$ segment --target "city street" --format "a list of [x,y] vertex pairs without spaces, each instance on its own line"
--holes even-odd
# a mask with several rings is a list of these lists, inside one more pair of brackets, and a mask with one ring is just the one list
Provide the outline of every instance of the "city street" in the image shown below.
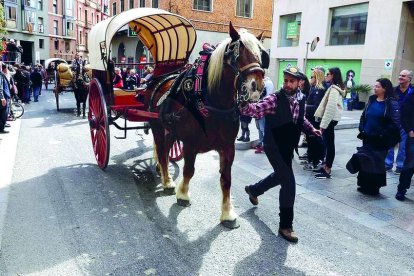
[[[61,112],[57,112],[53,92],[44,90],[38,102],[25,105],[26,112],[20,121],[11,122],[10,134],[0,135],[1,180],[0,185],[0,275],[414,275],[414,189],[410,189],[405,202],[399,202],[394,198],[399,177],[388,172],[388,186],[382,188],[379,196],[367,196],[357,192],[356,177],[345,170],[345,165],[361,141],[356,138],[357,128],[336,130],[336,156],[331,180],[318,180],[300,166],[296,155],[293,162],[297,186],[294,227],[299,237],[298,244],[291,244],[278,236],[279,186],[259,198],[259,206],[251,206],[243,186],[254,183],[271,172],[271,168],[264,154],[255,154],[253,150],[237,150],[232,172],[232,199],[239,218],[240,228],[230,231],[219,224],[221,193],[219,182],[219,159],[216,151],[197,156],[195,175],[190,184],[191,206],[187,208],[177,206],[175,195],[164,193],[154,167],[152,137],[140,131],[129,131],[127,139],[114,139],[123,133],[111,126],[110,161],[106,171],[100,170],[94,158],[87,119],[75,116],[76,103],[73,93],[67,93],[60,97]],[[170,171],[177,184],[181,180],[183,161],[170,164]]]

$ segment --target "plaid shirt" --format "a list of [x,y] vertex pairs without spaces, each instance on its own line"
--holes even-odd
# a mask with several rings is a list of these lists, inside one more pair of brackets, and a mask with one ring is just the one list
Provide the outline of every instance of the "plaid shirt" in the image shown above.
[[[275,93],[272,94],[265,97],[257,103],[251,103],[240,109],[240,113],[254,118],[259,119],[263,117],[268,114],[275,114],[277,105],[277,98]],[[304,96],[300,91],[293,96],[287,96],[290,104],[290,108],[292,113],[293,122],[296,124],[299,118],[299,100],[303,98]],[[305,132],[314,134],[314,128],[310,122],[304,117],[303,128]]]

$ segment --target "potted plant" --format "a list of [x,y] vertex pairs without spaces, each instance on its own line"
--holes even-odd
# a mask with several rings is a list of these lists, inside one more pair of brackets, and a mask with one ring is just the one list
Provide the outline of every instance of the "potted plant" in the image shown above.
[[372,89],[371,85],[365,84],[359,84],[354,86],[350,89],[353,94],[354,94],[352,106],[354,109],[361,110],[365,108],[366,100],[367,100],[370,93],[371,93]]

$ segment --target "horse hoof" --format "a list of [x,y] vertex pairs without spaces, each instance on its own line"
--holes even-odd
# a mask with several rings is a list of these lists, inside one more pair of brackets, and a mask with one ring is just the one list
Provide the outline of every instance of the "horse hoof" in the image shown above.
[[189,200],[177,199],[177,204],[180,206],[187,207],[191,206],[191,204]]
[[174,195],[175,193],[175,187],[164,187],[164,193],[168,194],[169,195]]
[[234,221],[225,220],[220,223],[225,227],[229,229],[236,229],[240,227],[240,225],[237,220],[237,219],[232,220]]

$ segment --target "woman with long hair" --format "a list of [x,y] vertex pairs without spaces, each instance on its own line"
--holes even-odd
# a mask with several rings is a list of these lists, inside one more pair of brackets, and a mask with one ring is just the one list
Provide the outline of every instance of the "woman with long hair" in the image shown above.
[[[363,141],[363,147],[359,148],[359,152],[363,158],[358,163],[359,171],[357,179],[358,191],[365,194],[373,195],[377,195],[381,187],[386,186],[386,173],[384,161],[388,150],[394,143],[399,140],[399,132],[398,130],[400,123],[398,103],[393,97],[393,87],[391,81],[385,78],[381,78],[376,81],[374,88],[375,94],[370,97],[364,111],[361,116],[359,128],[360,133],[358,136]],[[398,137],[393,137],[393,130],[397,130],[396,133]]]
[[[326,90],[324,86],[324,72],[318,69],[313,69],[310,80],[310,89],[306,104],[306,111],[305,115],[309,122],[318,130],[320,126],[320,122],[317,122],[314,115],[316,110],[325,94]],[[306,138],[308,146],[307,152],[307,156],[308,164],[305,164],[304,169],[310,171],[318,169],[318,164],[322,161],[325,156],[325,150],[322,138],[318,136],[307,135]]]
[[334,129],[341,117],[343,109],[342,104],[344,96],[345,98],[346,93],[344,89],[344,85],[340,69],[336,67],[328,69],[325,80],[332,85],[327,90],[322,100],[315,113],[316,120],[320,122],[320,130],[322,131],[322,135],[326,150],[325,163],[323,167],[319,170],[315,176],[315,178],[322,179],[331,178],[331,170],[335,156],[335,140]]

